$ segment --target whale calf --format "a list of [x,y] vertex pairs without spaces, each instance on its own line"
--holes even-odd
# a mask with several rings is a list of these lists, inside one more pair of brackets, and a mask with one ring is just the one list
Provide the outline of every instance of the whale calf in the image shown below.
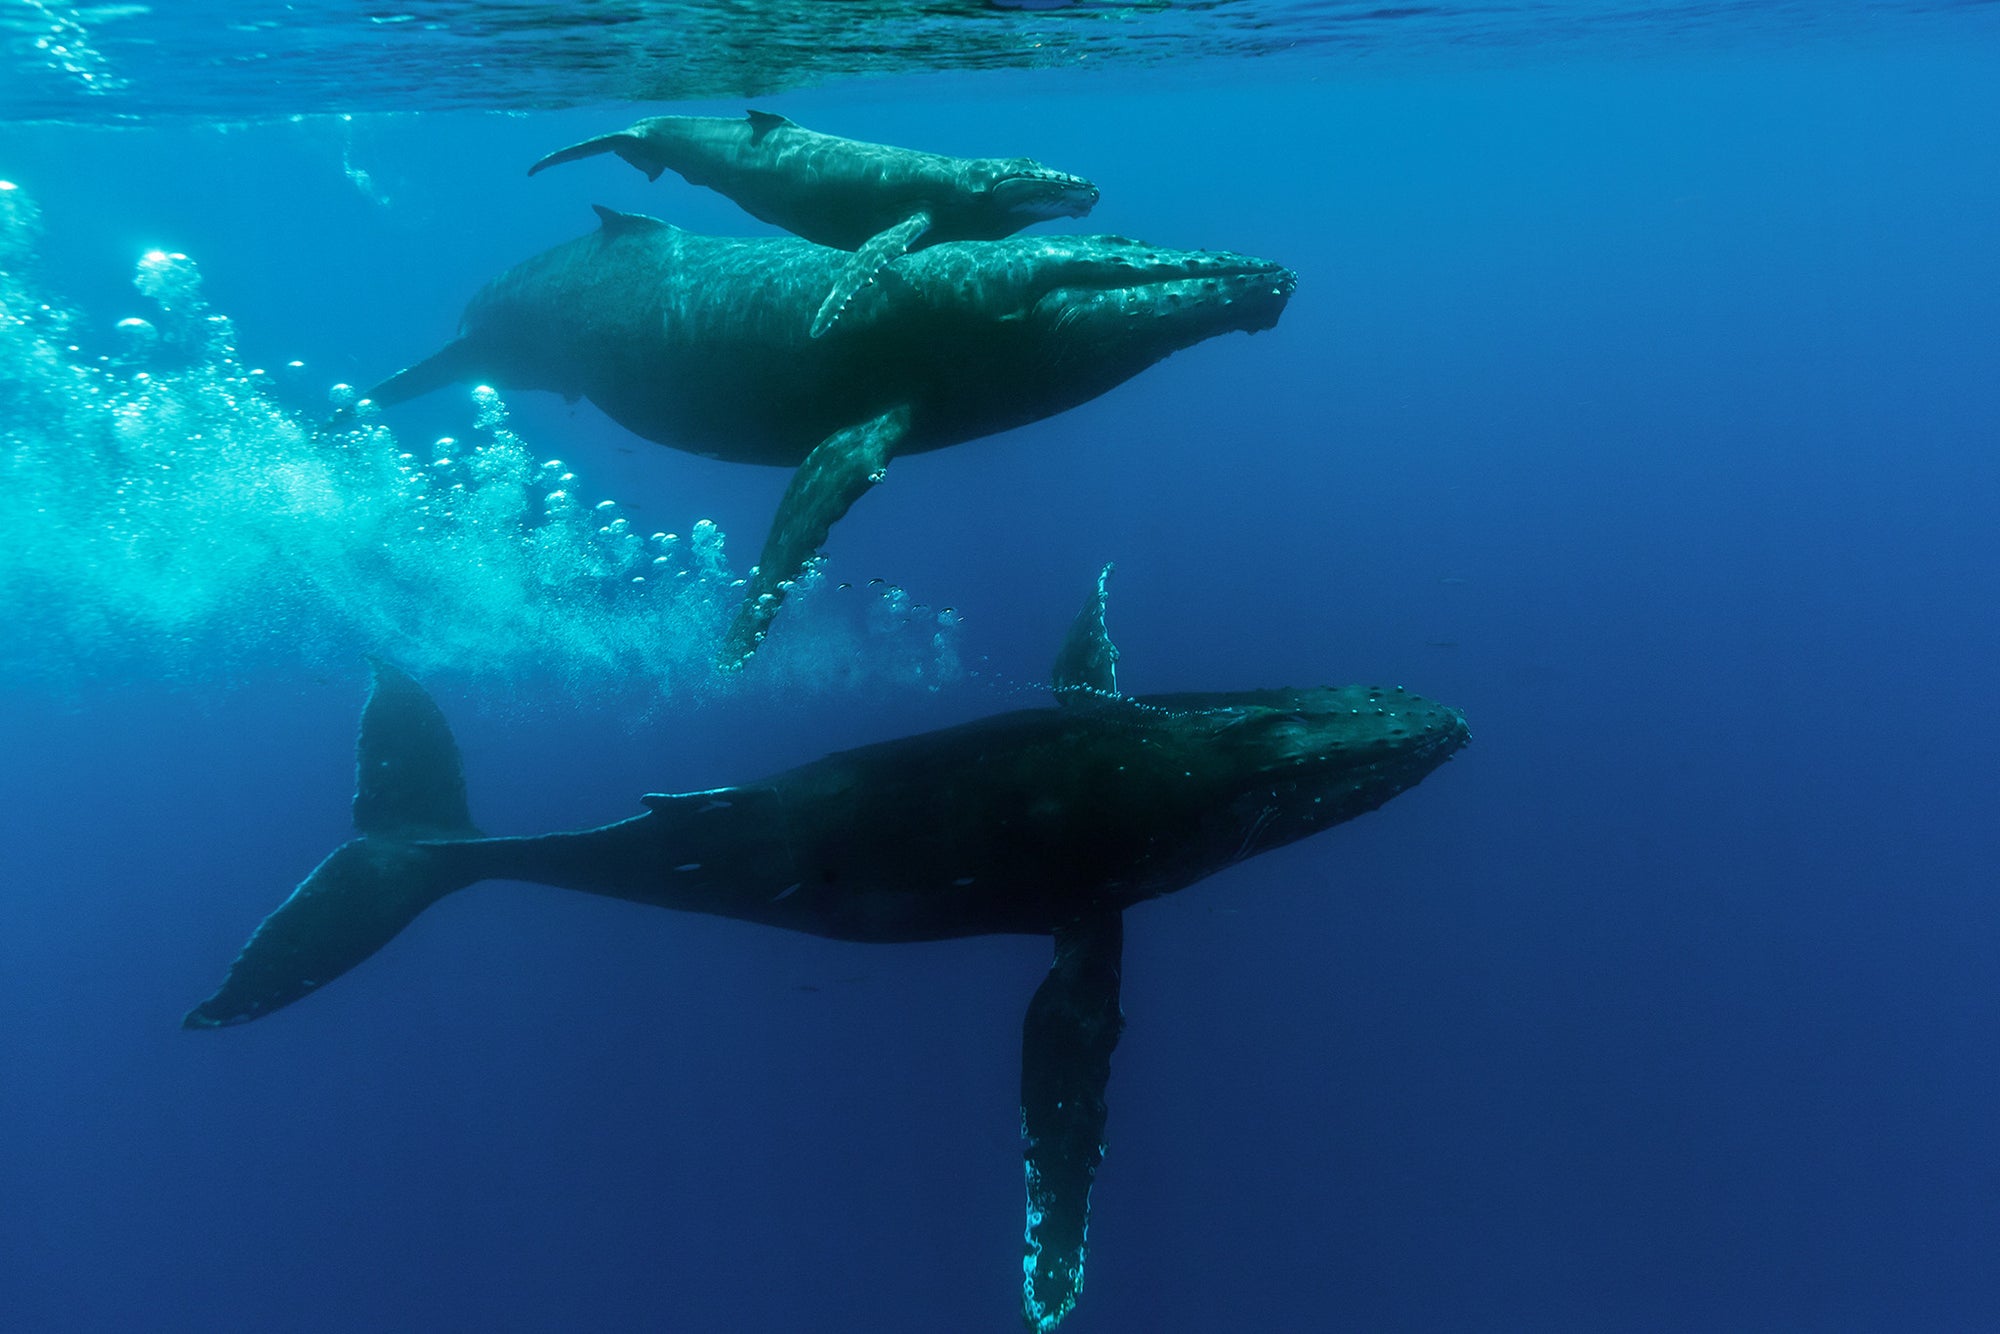
[[1002,239],[1039,220],[1087,215],[1100,195],[1093,183],[1029,159],[963,159],[834,136],[805,129],[785,117],[752,110],[743,118],[661,115],[548,154],[528,168],[531,176],[551,166],[605,153],[614,154],[656,180],[667,169],[730,198],[756,218],[820,244],[855,253],[836,273],[808,328],[812,337],[831,329],[851,300],[889,262],[912,248],[944,241]]
[[743,786],[642,798],[645,813],[586,831],[488,838],[472,824],[457,748],[441,711],[412,679],[379,663],[359,733],[353,839],[332,853],[253,933],[219,989],[185,1017],[189,1029],[242,1024],[297,1001],[359,964],[439,898],[485,879],[529,881],[666,908],[723,916],[853,942],[912,942],[1009,932],[1052,936],[1055,955],[1024,1016],[1021,1089],[1026,1191],[1023,1313],[1031,1329],[1051,1329],[1073,1306],[1083,1283],[1089,1196],[1102,1155],[1110,1056],[1119,1039],[1123,912],[1186,887],[1232,864],[1369,812],[1423,779],[1468,741],[1461,714],[1397,688],[1352,687],[1126,697],[1116,689],[1117,654],[1105,630],[1106,569],[1068,634],[1053,671],[1055,703],[840,753]]
[[1116,236],[1030,237],[940,244],[891,262],[826,339],[808,336],[809,315],[845,255],[799,238],[709,238],[648,217],[599,208],[600,228],[523,262],[488,283],[467,303],[457,340],[368,391],[377,404],[393,404],[459,380],[587,398],[626,428],[647,439],[712,457],[796,468],[720,657],[733,664],[756,650],[792,581],[823,546],[829,529],[899,456],[945,447],[1052,416],[1102,394],[1172,353],[1220,334],[1275,326],[1295,286],[1295,274],[1276,263],[1234,253],[1172,250]]

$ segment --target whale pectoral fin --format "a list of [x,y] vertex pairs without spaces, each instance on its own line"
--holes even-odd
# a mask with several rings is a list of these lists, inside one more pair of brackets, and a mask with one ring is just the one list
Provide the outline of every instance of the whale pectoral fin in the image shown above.
[[1117,695],[1116,669],[1119,653],[1109,637],[1105,619],[1108,596],[1108,581],[1115,567],[1107,563],[1100,572],[1093,592],[1073,622],[1053,666],[1052,685],[1059,701]]
[[665,168],[650,151],[644,136],[631,128],[591,139],[548,154],[531,165],[527,174],[532,176],[549,167],[609,152],[613,153],[648,176],[649,180],[657,180]]
[[842,269],[815,316],[810,332],[813,338],[819,338],[831,329],[856,295],[875,280],[882,268],[901,256],[932,227],[932,215],[926,210],[920,210],[909,217],[877,234],[862,244]]
[[1122,914],[1114,910],[1095,914],[1056,929],[1053,966],[1030,1002],[1023,1028],[1021,1103],[1025,1154],[1026,1206],[1023,1313],[1031,1330],[1049,1330],[1073,1308],[1083,1284],[1090,1190],[1102,1156],[1110,1059],[1124,1026],[1119,1001],[1122,948]]
[[839,430],[815,447],[798,469],[781,500],[745,597],[727,634],[719,660],[726,667],[738,665],[755,651],[776,615],[790,585],[823,544],[830,529],[862,494],[882,478],[892,454],[910,430],[911,410],[903,404],[861,424]]

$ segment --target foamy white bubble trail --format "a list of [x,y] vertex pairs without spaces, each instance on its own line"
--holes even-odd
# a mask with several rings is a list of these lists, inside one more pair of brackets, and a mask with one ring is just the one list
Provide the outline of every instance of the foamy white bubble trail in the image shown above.
[[417,673],[506,680],[555,677],[576,691],[695,698],[725,689],[840,689],[885,684],[936,686],[959,676],[955,616],[910,608],[896,589],[830,591],[815,573],[801,581],[783,625],[746,672],[718,672],[713,656],[742,589],[717,526],[698,520],[681,532],[640,532],[611,502],[589,497],[576,473],[516,436],[497,392],[476,388],[468,434],[418,445],[398,439],[364,401],[322,426],[274,394],[272,380],[304,373],[295,363],[277,378],[240,360],[229,321],[205,306],[194,260],[162,250],[143,255],[135,282],[149,309],[114,324],[95,350],[81,318],[44,298],[30,278],[39,219],[24,190],[0,183],[0,609],[10,630],[0,641],[0,673],[15,679],[173,678],[196,681],[284,666],[337,667],[374,653]]

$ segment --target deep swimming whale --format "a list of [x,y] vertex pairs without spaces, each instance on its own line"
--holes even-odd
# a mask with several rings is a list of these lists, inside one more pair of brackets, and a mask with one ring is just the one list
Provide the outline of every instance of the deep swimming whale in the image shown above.
[[438,706],[402,672],[378,663],[359,733],[353,839],[335,851],[256,929],[219,989],[185,1017],[189,1029],[243,1024],[303,998],[367,958],[433,902],[484,879],[525,881],[861,942],[910,942],[1009,932],[1053,936],[1054,962],[1030,1001],[1023,1025],[1021,1099],[1027,1200],[1022,1311],[1031,1329],[1048,1330],[1071,1309],[1082,1286],[1090,1190],[1102,1156],[1109,1061],[1123,1026],[1120,998],[1123,910],[1372,810],[1423,779],[1469,739],[1461,714],[1396,688],[1352,687],[1123,697],[1104,620],[1107,568],[1069,632],[1053,671],[1055,703],[845,752],[739,787],[642,798],[646,813],[589,831],[487,838],[472,823],[456,744]]
[[647,217],[599,209],[599,229],[527,260],[491,281],[467,305],[457,340],[369,391],[376,403],[394,404],[458,380],[586,397],[635,434],[669,446],[734,461],[795,467],[721,657],[732,664],[756,649],[791,582],[820,549],[832,524],[883,475],[891,457],[945,447],[1054,415],[1102,394],[1170,354],[1221,333],[1267,329],[1278,322],[1296,277],[1275,263],[1228,252],[1176,251],[1120,237],[1026,237],[936,245],[888,264],[827,339],[808,337],[808,317],[844,255],[797,238],[708,238]]
[[1002,239],[1040,220],[1087,215],[1100,195],[1093,183],[1026,158],[963,159],[812,132],[781,116],[752,110],[743,118],[661,115],[551,153],[528,168],[531,176],[547,167],[609,152],[656,179],[666,170],[727,196],[756,218],[823,245],[856,253],[838,273],[811,321],[810,336],[821,337],[885,264],[913,248],[946,241]]

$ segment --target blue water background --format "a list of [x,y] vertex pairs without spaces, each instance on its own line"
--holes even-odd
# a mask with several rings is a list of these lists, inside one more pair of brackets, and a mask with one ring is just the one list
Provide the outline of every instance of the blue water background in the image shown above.
[[[1119,561],[1111,615],[1128,690],[1372,681],[1402,684],[1466,710],[1473,747],[1384,811],[1129,915],[1121,1043],[1078,1330],[1979,1329],[2000,1326],[2000,832],[1994,689],[1999,673],[2000,46],[1930,34],[1925,39],[1452,63],[907,78],[784,95],[771,105],[810,126],[953,152],[1027,152],[1101,184],[1092,228],[1281,258],[1302,282],[1276,331],[1204,344],[1057,421],[897,464],[833,536],[835,578],[884,577],[962,611],[975,678],[951,688],[776,699],[759,692],[641,716],[604,687],[507,700],[441,687],[485,828],[520,833],[624,816],[641,792],[741,781],[826,751],[1024,703],[1102,559]],[[0,920],[0,1325],[26,1330],[998,1330],[1014,1328],[1022,1206],[1016,1101],[1020,1017],[1049,952],[1033,939],[865,948],[513,885],[453,897],[327,992],[247,1029],[178,1031],[260,915],[345,835],[362,664],[331,672],[274,658],[228,680],[19,682],[0,693],[5,864]],[[152,245],[190,252],[253,360],[304,359],[318,380],[365,383],[435,348],[485,277],[590,225],[589,202],[657,213],[698,231],[757,230],[721,199],[601,161],[526,180],[536,155],[630,118],[615,106],[551,114],[98,130],[8,126],[0,166],[42,205],[48,281],[102,326],[137,309],[129,266]],[[673,527],[712,516],[747,560],[785,477],[659,450],[547,395],[513,395],[520,434]],[[400,434],[463,429],[465,399],[443,394],[391,417]]]

